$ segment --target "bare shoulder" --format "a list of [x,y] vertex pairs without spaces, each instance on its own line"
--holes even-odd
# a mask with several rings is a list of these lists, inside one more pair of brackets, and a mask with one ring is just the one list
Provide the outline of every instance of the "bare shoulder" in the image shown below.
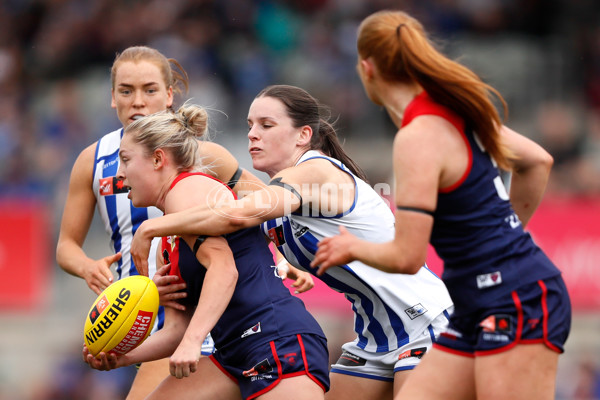
[[95,157],[96,150],[98,143],[99,142],[94,142],[82,150],[79,155],[77,159],[77,160],[88,161],[88,160],[93,161]]
[[200,141],[198,148],[198,155],[202,161],[202,164],[209,168],[209,173],[220,180],[225,182],[229,181],[236,171],[239,165],[237,160],[223,145],[208,141]]
[[71,182],[76,181],[77,184],[81,184],[83,182],[92,181],[93,177],[93,172],[96,150],[98,142],[95,142],[87,147],[81,151],[74,164],[71,173]]
[[200,141],[198,148],[198,155],[207,161],[214,162],[218,162],[219,165],[223,165],[229,163],[233,163],[237,164],[237,161],[233,155],[223,146],[217,143],[209,141]]
[[393,148],[395,169],[398,179],[406,179],[417,178],[424,181],[435,182],[441,188],[450,186],[458,181],[464,174],[468,167],[469,157],[469,147],[465,139],[464,133],[459,131],[453,124],[441,117],[433,115],[423,115],[416,118],[408,125],[400,130],[396,136]]
[[460,133],[452,123],[441,117],[434,115],[423,115],[416,118],[409,124],[401,129],[402,135],[397,135],[398,140],[400,140],[405,143],[410,143],[413,141],[424,144],[433,143],[440,143],[440,140],[455,140],[460,139]]
[[170,190],[165,200],[165,213],[171,213],[181,211],[192,207],[204,205],[210,202],[214,203],[222,199],[234,199],[230,190],[220,182],[202,175],[193,175],[181,180]]
[[466,151],[464,139],[459,131],[448,121],[443,118],[432,115],[424,115],[416,118],[409,124],[399,130],[394,139],[394,155],[399,155],[409,160],[422,159],[422,157],[435,158],[448,154],[449,151]]
[[291,184],[293,183],[300,184],[336,183],[340,183],[344,181],[348,175],[335,166],[329,161],[323,158],[315,158],[303,162],[298,165],[284,169],[275,176],[277,177],[281,177],[284,182]]

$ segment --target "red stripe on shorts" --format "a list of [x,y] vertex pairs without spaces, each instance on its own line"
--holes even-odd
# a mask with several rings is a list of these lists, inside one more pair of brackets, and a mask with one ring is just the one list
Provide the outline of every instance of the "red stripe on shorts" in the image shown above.
[[273,357],[276,363],[277,367],[278,378],[268,386],[248,397],[248,400],[253,399],[262,395],[270,391],[281,381],[282,377],[282,370],[281,363],[277,354],[274,341],[270,341],[270,345]]
[[305,347],[301,336],[299,333],[297,336],[298,340],[301,350],[302,358],[304,363],[306,375],[318,385],[324,391],[326,390],[323,384],[309,372],[308,367],[308,363],[306,355]]
[[551,349],[560,353],[561,351],[554,345],[548,340],[548,320],[549,316],[547,302],[547,288],[545,284],[542,280],[539,280],[538,283],[542,291],[542,298],[541,303],[543,314],[543,340],[545,345]]

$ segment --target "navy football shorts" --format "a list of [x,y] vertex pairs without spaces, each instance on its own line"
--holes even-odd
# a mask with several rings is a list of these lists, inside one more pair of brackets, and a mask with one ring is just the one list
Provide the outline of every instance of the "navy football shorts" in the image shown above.
[[216,365],[220,369],[238,385],[244,399],[252,399],[264,394],[271,390],[283,379],[302,375],[306,375],[322,388],[325,393],[329,388],[329,358],[326,340],[318,335],[310,334],[299,334],[283,337],[256,346],[249,350],[245,349],[237,354],[227,351],[231,356],[225,357],[218,351],[209,357]]
[[448,329],[440,334],[434,346],[441,350],[470,357],[493,354],[509,350],[517,344],[540,343],[559,353],[563,352],[563,346],[569,334],[571,323],[571,305],[566,286],[561,276],[557,276],[525,285],[498,299],[493,308],[485,309],[480,312],[460,317],[451,316]]

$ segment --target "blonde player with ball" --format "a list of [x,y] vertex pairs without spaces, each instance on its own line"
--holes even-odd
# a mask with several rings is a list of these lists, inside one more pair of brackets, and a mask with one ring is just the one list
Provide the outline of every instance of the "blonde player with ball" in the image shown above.
[[[56,254],[58,264],[68,273],[83,278],[94,293],[99,294],[113,282],[113,273],[109,268],[116,263],[116,280],[138,273],[129,253],[131,240],[139,224],[148,219],[163,215],[156,207],[135,208],[127,197],[127,191],[116,176],[119,165],[118,153],[124,129],[137,118],[171,108],[174,102],[174,96],[188,87],[187,74],[176,60],[167,58],[157,50],[143,46],[134,46],[126,49],[116,56],[111,71],[111,105],[116,111],[122,127],[104,136],[81,152],[72,169],[67,197],[62,219]],[[263,186],[262,182],[247,171],[240,169],[237,161],[223,146],[210,142],[203,142],[198,148],[198,154],[210,168],[209,173],[225,182],[237,192],[248,192]],[[168,373],[168,359],[141,364],[127,399],[143,399]],[[89,229],[96,207],[109,237],[114,253],[100,259],[93,259],[86,255],[82,247]],[[182,307],[174,301],[183,295],[179,292],[185,285],[161,285],[161,300],[174,307]],[[154,330],[161,327],[164,319],[162,308]],[[151,277],[154,272],[155,264],[153,256],[149,261]],[[212,353],[212,342],[206,342],[205,353]],[[305,290],[311,286],[309,281],[299,290]],[[158,240],[151,245],[156,249]],[[164,277],[165,282],[172,278]]]
[[[84,353],[86,361],[94,368],[109,369],[170,356],[170,373],[148,398],[153,399],[272,399],[311,400],[322,399],[329,385],[327,344],[320,326],[301,301],[289,292],[276,272],[271,251],[257,226],[219,237],[191,235],[164,237],[157,255],[159,263],[168,264],[171,274],[187,283],[186,310],[179,310],[169,307],[165,310],[165,327],[130,352],[122,355],[100,353],[99,358]],[[130,188],[130,199],[135,206],[156,206],[167,214],[204,204],[213,196],[235,199],[234,193],[222,182],[205,173],[206,169],[196,155],[197,139],[206,133],[207,115],[204,109],[187,103],[176,112],[165,111],[145,117],[131,124],[125,131],[120,151],[121,163],[118,174]],[[202,341],[210,331],[218,351],[208,357],[202,357]]]

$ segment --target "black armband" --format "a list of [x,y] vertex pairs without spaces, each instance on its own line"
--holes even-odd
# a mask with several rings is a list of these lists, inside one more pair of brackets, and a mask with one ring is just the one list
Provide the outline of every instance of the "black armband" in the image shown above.
[[236,171],[229,181],[228,180],[227,186],[232,189],[237,183],[243,172],[243,169],[240,167],[238,167]]
[[195,256],[200,246],[208,237],[207,235],[201,235],[196,238],[193,248],[193,253]]
[[302,206],[302,198],[299,192],[292,186],[284,182],[282,182],[282,179],[283,178],[279,177],[274,179],[269,182],[269,185],[282,187],[283,188],[289,191],[293,194],[298,198],[300,202],[300,206]]
[[405,211],[409,211],[421,213],[434,217],[434,212],[429,210],[424,209],[415,207],[399,206],[397,206],[396,209],[398,210]]

